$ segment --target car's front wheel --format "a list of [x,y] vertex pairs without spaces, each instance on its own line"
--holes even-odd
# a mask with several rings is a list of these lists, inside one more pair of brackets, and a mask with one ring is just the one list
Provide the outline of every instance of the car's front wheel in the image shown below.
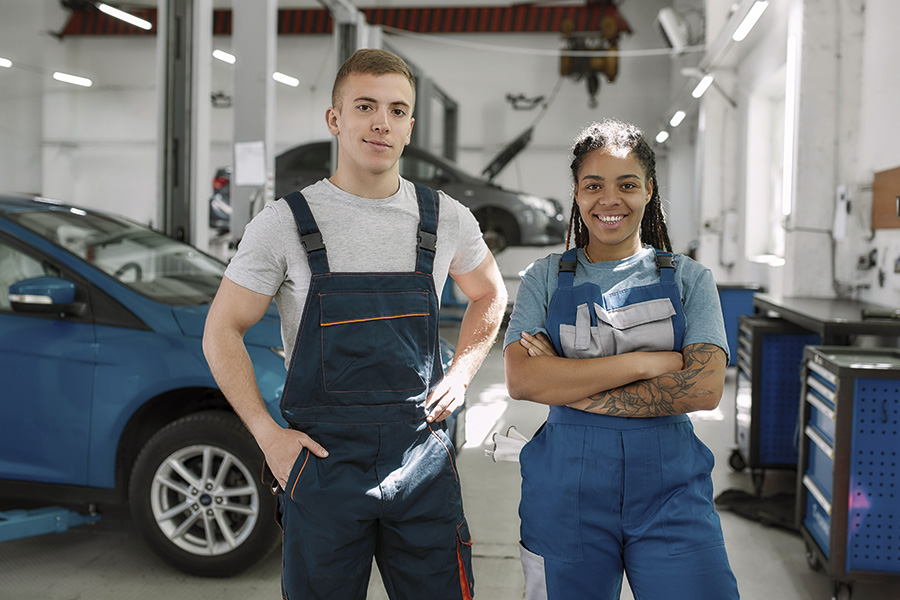
[[263,455],[235,415],[218,411],[207,411],[186,416],[167,425],[148,440],[136,459],[130,482],[130,507],[133,520],[148,543],[162,558],[177,568],[190,574],[214,577],[231,576],[251,566],[273,549],[280,536],[274,517],[274,498],[259,479]]
[[488,206],[475,211],[474,215],[480,226],[485,241],[489,249],[496,254],[510,246],[516,246],[521,243],[519,229],[514,217],[510,213],[492,206]]

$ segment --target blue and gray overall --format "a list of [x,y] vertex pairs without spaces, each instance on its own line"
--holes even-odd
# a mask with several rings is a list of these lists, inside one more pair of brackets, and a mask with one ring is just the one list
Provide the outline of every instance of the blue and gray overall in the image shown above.
[[282,584],[285,599],[364,600],[374,555],[390,599],[460,600],[472,598],[471,540],[463,512],[454,451],[443,424],[426,424],[426,397],[442,378],[438,328],[438,300],[432,275],[438,219],[438,197],[432,190],[417,185],[420,222],[415,272],[359,273],[331,273],[324,243],[305,198],[296,192],[286,197],[295,217],[309,261],[311,282],[287,377],[281,412],[292,428],[304,431],[330,451],[328,457],[321,460],[304,448],[296,460],[281,498],[281,523],[284,530]]
[[[551,406],[547,421],[521,452],[522,498],[520,509],[523,564],[529,599],[574,600],[619,600],[624,569],[636,600],[730,600],[738,598],[737,584],[728,564],[720,522],[713,505],[711,477],[713,455],[695,435],[689,418],[683,414],[651,418],[625,418],[594,414],[562,406]],[[546,326],[558,354],[568,358],[608,356],[636,351],[681,350],[685,325],[684,309],[674,276],[674,257],[657,251],[660,282],[606,293],[593,283],[574,284],[576,249],[565,252],[560,260],[559,285],[550,305]]]

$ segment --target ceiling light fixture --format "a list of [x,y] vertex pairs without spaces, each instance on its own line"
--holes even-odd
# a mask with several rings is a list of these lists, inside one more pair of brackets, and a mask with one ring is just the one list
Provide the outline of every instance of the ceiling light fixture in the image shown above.
[[755,25],[769,4],[768,0],[757,0],[750,9],[740,24],[732,35],[732,39],[738,42],[744,40]]
[[119,19],[139,28],[146,30],[150,30],[153,26],[150,22],[123,11],[115,8],[103,3],[98,3],[97,8],[101,11],[111,16]]
[[90,79],[65,73],[61,72],[54,72],[52,76],[55,80],[84,87],[91,87],[93,82]]
[[712,74],[705,74],[699,82],[692,92],[692,97],[696,99],[701,98],[713,82],[714,78]]
[[212,56],[217,59],[224,62],[231,64],[235,64],[236,60],[236,56],[221,50],[217,49],[212,52]]
[[673,127],[677,127],[684,119],[686,115],[685,111],[679,110],[674,113],[674,114],[670,120],[669,124]]
[[9,68],[12,66],[12,62],[8,59],[0,57],[0,67]]
[[296,78],[276,71],[272,76],[274,80],[283,84],[293,87],[299,86],[300,80]]
[[655,139],[657,143],[663,143],[669,138],[669,134],[666,130],[661,130],[657,135]]

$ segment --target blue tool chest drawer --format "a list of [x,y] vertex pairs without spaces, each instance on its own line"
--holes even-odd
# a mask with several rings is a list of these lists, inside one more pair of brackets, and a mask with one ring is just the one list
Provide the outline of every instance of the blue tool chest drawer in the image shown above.
[[838,346],[809,346],[803,352],[802,383],[799,405],[799,421],[802,434],[798,459],[797,498],[795,521],[807,544],[807,558],[811,567],[824,566],[835,585],[835,597],[848,597],[853,581],[900,577],[900,408],[900,349]]

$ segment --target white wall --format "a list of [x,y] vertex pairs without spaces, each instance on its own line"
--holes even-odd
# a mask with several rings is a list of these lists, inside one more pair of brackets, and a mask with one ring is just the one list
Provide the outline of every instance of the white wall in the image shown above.
[[[760,282],[773,292],[794,295],[851,297],[900,308],[900,274],[893,271],[900,254],[900,230],[870,230],[871,192],[873,173],[900,166],[900,121],[897,110],[900,93],[900,51],[893,25],[900,22],[900,4],[891,0],[795,0],[772,3],[745,48],[737,52],[731,67],[736,77],[734,91],[737,107],[730,111],[716,96],[704,96],[698,154],[701,165],[708,167],[701,181],[702,209],[715,215],[726,209],[734,189],[741,220],[757,209],[756,199],[747,197],[747,187],[760,178],[765,188],[767,173],[748,161],[747,150],[756,134],[748,125],[748,101],[784,66],[788,32],[799,35],[799,110],[796,134],[795,207],[786,236],[787,240],[786,264],[780,268],[749,263],[743,253],[745,240],[740,240],[741,258],[730,272],[718,266],[721,255],[721,231],[704,236],[703,260],[716,270],[719,281]],[[848,186],[852,202],[845,239],[833,242],[835,194],[838,185]],[[858,257],[875,248],[879,259],[876,269],[861,271],[856,268]],[[717,167],[722,154],[736,157],[736,170]],[[718,210],[706,203],[718,197]]]
[[[871,187],[874,173],[900,166],[900,72],[900,45],[897,41],[896,24],[900,22],[900,4],[894,0],[867,0],[864,13],[865,36],[862,45],[863,56],[858,111],[845,124],[846,129],[856,131],[854,143],[847,150],[857,158],[855,168],[847,174],[846,183],[851,187],[853,210],[850,219],[850,235],[847,242],[839,244],[838,255],[845,269],[852,270],[858,256],[872,249],[878,250],[878,269],[857,273],[861,283],[870,287],[860,291],[860,298],[900,309],[900,274],[894,272],[895,265],[900,258],[900,230],[879,230],[872,236],[870,228],[871,218]],[[885,272],[884,285],[879,284],[878,270]]]
[[42,192],[42,155],[41,150],[43,119],[42,99],[45,86],[52,82],[44,73],[44,57],[48,47],[52,48],[55,42],[48,32],[58,30],[65,22],[67,12],[60,9],[56,3],[31,2],[24,0],[0,0],[0,56],[13,62],[15,68],[0,68],[0,187],[3,191],[29,193]]
[[[899,124],[895,102],[900,93],[900,53],[891,24],[900,22],[900,5],[892,0],[794,0],[771,3],[763,22],[722,81],[737,102],[736,110],[709,91],[699,118],[694,107],[693,128],[679,128],[658,152],[660,183],[669,208],[673,244],[683,252],[693,240],[701,239],[701,256],[722,282],[761,282],[774,291],[811,288],[816,294],[832,294],[829,235],[796,230],[788,267],[765,267],[745,261],[741,229],[726,231],[733,207],[740,225],[748,210],[745,191],[748,178],[760,176],[747,168],[747,98],[783,64],[788,7],[807,14],[802,23],[824,49],[807,48],[806,76],[818,69],[825,81],[804,91],[815,107],[815,91],[836,90],[835,97],[821,98],[821,106],[834,106],[802,124],[798,140],[805,144],[821,130],[812,148],[804,145],[801,152],[824,151],[829,164],[801,160],[798,193],[807,196],[798,209],[796,228],[830,229],[835,185],[848,185],[853,201],[846,240],[834,244],[838,292],[892,306],[900,305],[900,275],[893,272],[900,253],[900,231],[869,230],[872,173],[900,165]],[[32,59],[34,70],[0,69],[0,176],[3,190],[35,191],[152,222],[156,215],[155,146],[157,110],[155,37],[72,37],[59,42],[45,33],[63,26],[66,14],[57,3],[0,0],[0,57],[9,45]],[[391,36],[394,45],[427,72],[460,104],[460,164],[477,173],[496,152],[533,122],[537,112],[512,110],[505,94],[549,95],[557,82],[559,35],[472,34],[447,36],[459,43],[504,46],[508,51],[449,45],[438,35],[427,38]],[[618,81],[601,85],[599,108],[589,109],[584,84],[565,79],[553,104],[537,128],[531,147],[498,177],[500,184],[570,201],[569,148],[574,135],[591,120],[612,116],[634,121],[652,135],[668,121],[673,95],[685,85],[678,71],[685,59],[622,57]],[[282,36],[278,42],[278,69],[301,78],[300,88],[276,87],[276,151],[328,134],[323,123],[334,70],[334,52],[330,36]],[[662,46],[652,18],[667,1],[623,3],[622,10],[636,34],[623,37],[622,50]],[[212,109],[211,166],[231,163],[231,109]],[[72,88],[48,79],[57,67],[94,78],[92,89]],[[230,66],[212,61],[212,90],[232,93]],[[871,249],[878,250],[878,269],[857,271],[857,257]],[[809,272],[826,283],[794,283]],[[735,266],[726,269],[730,247],[737,243]],[[230,38],[214,38],[213,46],[229,49]],[[703,156],[718,155],[717,161],[704,162]],[[718,10],[719,24],[728,16]]]
[[137,38],[126,44],[113,37],[73,37],[51,49],[51,54],[72,73],[91,78],[95,84],[87,89],[52,81],[46,87],[44,95],[43,192],[47,195],[92,208],[119,213],[149,224],[156,219],[157,185],[157,155],[156,144],[158,111],[155,72],[156,38]]
[[[29,140],[31,157],[22,169],[7,158],[0,167],[5,181],[25,180],[14,188],[39,192],[90,207],[114,211],[150,224],[156,217],[156,142],[158,103],[156,87],[156,37],[72,36],[59,42],[41,32],[64,24],[66,13],[55,2],[33,3],[22,0],[0,0],[0,27],[12,27],[41,52],[43,74],[31,76],[41,87],[22,100],[24,107],[14,119],[4,110],[2,135],[8,135],[5,120],[21,128],[31,121],[30,128],[15,135]],[[479,172],[500,149],[535,121],[538,111],[515,111],[506,98],[507,94],[543,95],[549,97],[557,83],[561,36],[554,34],[470,34],[446,36],[389,36],[393,45],[421,68],[460,104],[459,163],[470,172]],[[555,100],[538,125],[531,146],[496,179],[501,185],[555,197],[568,207],[572,198],[568,154],[573,138],[590,121],[612,116],[637,123],[652,137],[667,118],[671,58],[667,56],[645,57],[621,57],[618,79],[610,85],[602,75],[598,108],[589,108],[585,83],[564,79]],[[276,85],[275,152],[308,140],[327,137],[324,118],[336,64],[331,36],[281,36],[278,40],[277,68],[302,80],[298,88]],[[661,48],[663,44],[653,20],[667,0],[625,3],[620,9],[635,33],[622,38],[620,50]],[[232,109],[214,107],[211,112],[210,173],[201,176],[211,181],[214,167],[231,163]],[[230,65],[211,59],[211,91],[234,93]],[[59,68],[94,79],[93,88],[77,88],[49,80],[47,72]],[[658,171],[664,196],[668,186],[667,150],[660,147]],[[230,37],[214,37],[212,47],[230,50]],[[16,80],[15,88],[20,95],[27,87]],[[444,43],[450,37],[457,45]]]

